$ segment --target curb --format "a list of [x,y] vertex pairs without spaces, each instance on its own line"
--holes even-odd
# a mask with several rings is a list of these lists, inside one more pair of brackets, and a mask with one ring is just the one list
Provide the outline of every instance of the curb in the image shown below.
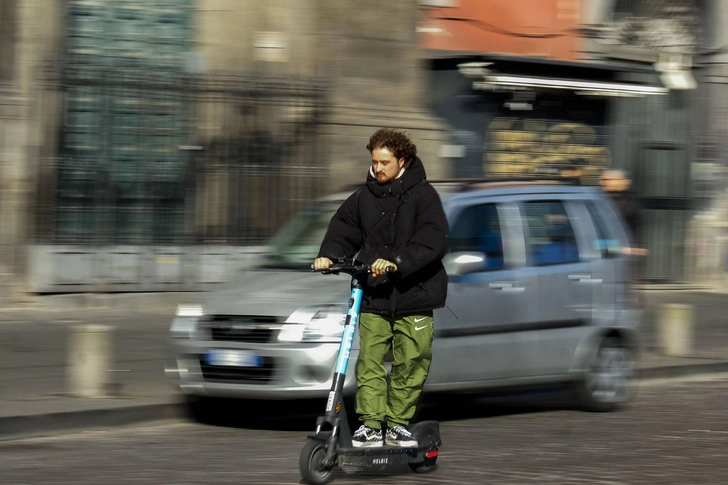
[[721,373],[728,372],[728,361],[719,361],[717,362],[711,362],[691,364],[674,365],[637,369],[636,373],[638,379],[645,380],[651,379],[674,378],[684,377],[704,374]]
[[42,414],[23,416],[0,417],[0,441],[23,438],[40,437],[71,431],[106,428],[152,422],[180,419],[184,414],[183,406],[179,403],[162,403],[158,404],[138,405],[124,407]]
[[[138,424],[184,419],[187,414],[184,405],[180,402],[163,403],[114,408],[54,413],[0,418],[0,442],[16,439],[48,436],[66,432],[127,426]],[[675,365],[638,369],[635,377],[641,381],[654,379],[675,378],[705,374],[728,373],[728,361],[697,364]]]
[[43,312],[64,310],[75,311],[124,310],[145,308],[156,313],[173,313],[178,304],[200,304],[207,294],[203,291],[188,292],[108,293],[74,293],[54,295],[39,295],[28,297],[25,301],[13,303],[1,309],[8,312]]

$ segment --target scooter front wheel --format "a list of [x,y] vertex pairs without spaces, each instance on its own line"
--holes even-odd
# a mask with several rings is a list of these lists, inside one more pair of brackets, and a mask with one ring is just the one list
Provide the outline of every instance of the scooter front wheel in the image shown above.
[[323,463],[326,453],[326,444],[322,441],[314,439],[310,439],[303,448],[301,452],[299,463],[301,475],[306,482],[313,485],[319,485],[327,483],[330,479],[333,472],[333,466],[327,468]]

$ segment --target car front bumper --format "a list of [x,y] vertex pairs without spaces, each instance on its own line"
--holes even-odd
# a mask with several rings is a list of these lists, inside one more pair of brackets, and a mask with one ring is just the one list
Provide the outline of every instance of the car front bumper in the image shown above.
[[[331,388],[334,365],[339,351],[339,343],[292,343],[256,344],[236,342],[204,341],[174,338],[172,342],[172,353],[164,370],[172,383],[184,393],[190,395],[231,398],[280,400],[287,399],[302,399],[326,397]],[[209,366],[205,356],[207,351],[213,349],[254,352],[263,364],[255,367]],[[344,395],[354,395],[356,387],[354,371],[358,350],[351,350],[344,388]]]

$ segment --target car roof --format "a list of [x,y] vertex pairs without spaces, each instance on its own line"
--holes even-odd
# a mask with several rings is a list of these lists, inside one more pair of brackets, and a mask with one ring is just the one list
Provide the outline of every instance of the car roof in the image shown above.
[[[432,180],[430,183],[443,200],[453,198],[462,199],[485,196],[500,196],[534,194],[583,194],[593,196],[598,194],[600,189],[595,187],[575,185],[575,183],[567,179],[543,177],[536,178],[532,177],[499,177],[493,178],[442,180]],[[318,201],[343,201],[362,185],[356,185],[345,191],[341,191],[321,198]]]

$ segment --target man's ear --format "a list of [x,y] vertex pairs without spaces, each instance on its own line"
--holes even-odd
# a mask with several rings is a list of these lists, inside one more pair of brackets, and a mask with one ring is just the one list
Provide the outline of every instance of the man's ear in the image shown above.
[[405,159],[404,158],[400,158],[398,161],[398,165],[400,170],[404,167],[405,161]]

